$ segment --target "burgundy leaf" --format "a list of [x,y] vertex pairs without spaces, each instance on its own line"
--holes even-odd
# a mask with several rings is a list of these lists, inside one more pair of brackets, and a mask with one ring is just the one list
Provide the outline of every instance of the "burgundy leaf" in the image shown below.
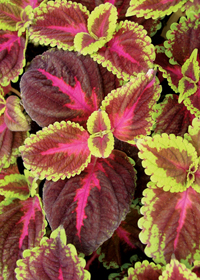
[[11,79],[14,83],[18,80],[18,76],[23,73],[23,67],[25,64],[26,39],[22,36],[23,37],[18,37],[17,32],[1,31],[0,29],[0,82],[3,86],[7,86]]
[[103,47],[96,52],[98,53],[90,54],[92,58],[100,63],[110,71],[115,74],[119,77],[128,80],[135,76],[141,72],[147,72],[150,67],[151,69],[155,56],[154,48],[151,44],[150,38],[146,35],[146,31],[142,28],[144,27],[136,23],[128,21],[121,21],[117,27],[117,31],[111,40]]
[[12,164],[16,161],[16,157],[20,154],[18,149],[23,143],[27,136],[27,132],[20,131],[14,132],[9,130],[6,125],[4,121],[4,115],[3,115],[1,116],[0,117],[0,170],[3,166],[3,168],[7,168],[10,164]]
[[35,120],[41,127],[46,126],[57,121],[68,120],[79,123],[85,126],[87,119],[93,111],[97,110],[103,97],[102,94],[102,87],[99,70],[97,64],[89,57],[79,56],[75,53],[61,50],[52,49],[35,58],[27,72],[22,76],[20,85],[21,89],[23,104],[26,110],[33,120]]
[[85,7],[79,4],[70,2],[70,1],[63,0],[61,1],[48,1],[45,5],[45,3],[34,10],[35,19],[30,29],[30,37],[35,43],[39,42],[46,45],[50,44],[53,47],[57,46],[60,50],[60,48],[70,51],[74,49],[74,38],[77,33],[82,32],[87,32],[87,22],[89,13]]
[[100,252],[99,260],[103,261],[104,266],[108,268],[113,267],[111,268],[116,268],[122,265],[122,261],[121,256],[122,256],[128,252],[134,251],[137,247],[141,248],[143,251],[143,245],[139,240],[139,234],[140,230],[137,225],[138,220],[141,216],[142,215],[137,212],[139,211],[135,207],[131,207],[130,211],[127,215],[125,221],[122,221],[120,225],[116,230],[110,239],[103,243],[103,245],[99,248],[98,253]]
[[6,203],[2,202],[0,206],[1,215],[0,216],[0,228],[1,232],[0,245],[0,275],[5,279],[13,280],[17,278],[15,278],[14,268],[16,267],[16,261],[22,257],[23,250],[32,248],[39,245],[40,241],[44,234],[45,226],[45,217],[41,207],[39,197],[33,197],[23,201],[16,199],[8,205],[7,201]]
[[166,95],[164,101],[158,104],[155,108],[156,112],[155,115],[155,119],[156,123],[155,124],[154,133],[161,133],[174,134],[177,136],[183,136],[188,130],[188,126],[191,125],[193,118],[194,120],[194,115],[191,114],[184,105],[183,103],[178,104],[178,95],[174,94],[169,94],[171,95]]
[[50,181],[46,182],[44,190],[44,205],[47,218],[53,230],[62,224],[66,231],[68,242],[73,243],[79,251],[89,254],[95,250],[106,240],[111,236],[127,213],[135,190],[135,172],[127,157],[124,153],[115,150],[109,157],[105,159],[93,157],[91,162],[85,170],[79,175],[63,181],[60,180],[55,183]]
[[169,63],[169,58],[166,56],[164,47],[161,46],[156,48],[156,57],[155,62],[158,66],[160,71],[163,73],[163,77],[166,78],[167,78],[168,83],[175,92],[178,92],[178,85],[179,81],[183,76],[182,72],[181,71],[181,66],[179,65],[173,65]]

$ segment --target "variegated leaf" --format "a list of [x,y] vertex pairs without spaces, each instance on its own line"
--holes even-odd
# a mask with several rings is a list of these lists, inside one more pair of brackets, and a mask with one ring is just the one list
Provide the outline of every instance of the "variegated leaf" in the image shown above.
[[134,268],[129,268],[128,271],[128,277],[126,277],[122,280],[133,280],[140,279],[157,280],[161,278],[158,276],[162,275],[163,268],[158,264],[157,266],[156,264],[152,262],[150,263],[146,260],[145,259],[142,263],[140,262],[136,262]]
[[54,49],[52,49],[38,56],[33,60],[29,69],[22,77],[20,83],[21,92],[23,104],[27,112],[33,120],[34,120],[41,126],[47,126],[57,121],[59,122],[63,120],[76,122],[82,125],[86,128],[86,123],[88,118],[92,112],[98,109],[103,98],[103,87],[107,88],[104,82],[100,78],[100,72],[97,64],[90,57],[78,56],[77,53]]
[[20,20],[21,22],[21,17],[20,15],[22,11],[22,8],[11,1],[7,0],[1,0],[0,3],[0,22],[1,30],[5,30],[16,31],[16,25]]
[[20,155],[19,148],[23,143],[27,136],[28,136],[26,131],[19,131],[15,132],[8,129],[4,120],[4,115],[1,115],[0,118],[0,169],[9,167],[10,165],[15,163],[18,156]]
[[28,118],[23,114],[21,105],[20,104],[20,99],[16,96],[9,96],[6,100],[6,108],[4,114],[4,120],[9,130],[14,131],[28,131],[30,128],[29,121],[28,123]]
[[18,199],[1,201],[0,206],[0,229],[1,233],[0,244],[0,274],[3,279],[16,279],[14,270],[16,266],[16,261],[22,258],[22,254],[25,249],[31,249],[34,247],[39,245],[41,239],[45,233],[45,228],[47,224],[45,220],[45,215],[42,209],[41,205],[41,201],[39,197],[35,195],[35,197],[27,199],[23,201]]
[[114,136],[120,140],[133,144],[135,143],[135,139],[143,137],[146,135],[150,134],[151,129],[153,124],[153,119],[152,115],[154,111],[153,107],[158,99],[161,91],[161,88],[157,80],[151,72],[150,76],[143,74],[139,74],[137,78],[133,79],[122,87],[112,91],[104,100],[102,103],[101,109],[106,111],[109,117],[111,124],[112,131]]
[[[148,188],[144,190],[142,202],[144,206],[140,209],[143,216],[138,222],[138,225],[142,230],[139,236],[142,243],[146,244],[145,250],[145,254],[149,257],[153,258],[153,261],[164,264],[168,264],[173,256],[178,260],[190,265],[195,259],[199,259],[200,245],[199,234],[200,226],[198,219],[200,212],[199,204],[200,200],[200,193],[197,193],[191,186],[183,192],[172,193],[171,191],[165,191],[157,186],[157,185],[151,182],[152,183],[148,183]],[[168,189],[170,189],[169,185]]]
[[100,111],[94,111],[88,119],[87,124],[87,129],[91,135],[90,136],[88,140],[88,146],[90,150],[92,155],[96,157],[100,157],[107,158],[111,153],[114,148],[114,137],[111,130],[111,124],[108,116],[106,112],[104,111],[98,110]]
[[109,42],[103,48],[99,49],[97,53],[91,54],[92,58],[99,63],[100,63],[110,71],[118,76],[118,78],[122,78],[125,80],[129,80],[133,77],[138,75],[138,73],[143,72],[147,72],[149,68],[152,68],[155,57],[155,53],[153,45],[151,43],[151,39],[146,35],[146,31],[142,28],[144,27],[136,23],[128,21],[121,21],[117,26],[117,31]]
[[77,3],[64,0],[58,0],[54,2],[49,0],[47,3],[42,3],[38,8],[34,9],[34,15],[35,19],[30,29],[30,39],[37,43],[48,45],[50,44],[51,48],[56,46],[60,49],[68,50],[72,51],[74,48],[74,43],[73,43],[75,35],[80,32],[87,32],[87,20],[89,15],[89,11],[82,5]]
[[44,128],[35,135],[32,134],[29,138],[26,139],[24,146],[20,147],[20,149],[26,168],[31,170],[35,176],[37,176],[41,179],[46,178],[49,180],[57,181],[59,179],[70,178],[70,177],[80,173],[88,164],[90,162],[91,154],[88,147],[88,141],[89,135],[85,129],[76,123],[66,122],[63,121],[59,123],[55,122],[54,124]]
[[198,167],[198,162],[197,153],[193,145],[186,140],[179,136],[176,136],[172,134],[168,135],[164,133],[160,135],[154,135],[153,138],[149,137],[142,139],[138,140],[137,145],[140,151],[138,155],[143,160],[142,164],[145,169],[146,174],[151,176],[151,180],[156,183],[159,187],[163,187],[164,191],[179,192],[186,191],[196,179],[194,174]]
[[84,269],[86,263],[84,259],[80,257],[78,257],[76,249],[72,244],[66,244],[66,235],[64,231],[63,227],[60,227],[51,233],[50,240],[45,237],[40,241],[40,246],[34,248],[30,250],[25,250],[23,254],[23,259],[17,261],[17,267],[15,270],[18,279],[28,280],[43,279],[56,279],[71,280],[73,277],[73,280],[90,280],[90,273]]
[[130,2],[130,6],[127,11],[126,16],[138,15],[136,16],[139,17],[145,16],[143,17],[147,18],[158,18],[163,17],[177,11],[179,9],[185,4],[187,0],[142,0],[134,1],[136,0],[131,0]]
[[27,44],[27,40],[24,36],[18,37],[17,32],[8,31],[4,31],[0,30],[0,82],[2,86],[6,86],[8,85],[10,81],[15,82],[17,82],[18,78],[19,75],[23,73],[23,68],[25,65],[25,53]]
[[73,243],[76,247],[78,251],[86,254],[90,254],[112,235],[128,212],[135,190],[135,171],[132,164],[124,153],[116,150],[115,149],[107,159],[92,157],[91,161],[81,174],[70,179],[60,180],[56,182],[48,181],[45,184],[43,196],[46,215],[52,229],[56,229],[61,223],[66,231],[68,242]]

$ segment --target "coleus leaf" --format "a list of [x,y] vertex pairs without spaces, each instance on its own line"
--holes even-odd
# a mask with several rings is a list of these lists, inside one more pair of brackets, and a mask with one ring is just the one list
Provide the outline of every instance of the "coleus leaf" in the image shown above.
[[106,42],[110,41],[113,36],[114,33],[116,28],[117,18],[117,10],[114,5],[111,5],[113,4],[107,2],[107,3],[99,5],[99,6],[95,8],[89,16],[87,26],[89,34],[84,32],[81,32],[75,35],[74,43],[75,49],[85,55],[95,53],[95,52],[106,44]]
[[4,112],[6,108],[6,101],[4,97],[4,92],[1,86],[0,88],[0,114],[1,116]]
[[194,280],[198,280],[199,278],[195,273],[191,272],[191,270],[187,268],[184,264],[175,259],[171,259],[170,263],[167,264],[164,271],[163,270],[162,276],[159,277],[159,280],[174,280],[172,279],[181,280],[189,280],[187,279]]
[[101,109],[106,111],[109,117],[113,134],[119,140],[134,144],[136,139],[144,136],[150,134],[153,123],[152,113],[155,112],[153,108],[159,98],[161,88],[159,84],[157,79],[153,75],[153,70],[147,75],[140,73],[138,77],[133,79],[125,85],[109,93],[102,103]]
[[133,77],[138,75],[138,73],[143,72],[147,72],[149,68],[152,68],[155,57],[155,53],[153,45],[151,43],[151,39],[146,35],[146,31],[142,28],[144,27],[136,23],[128,21],[121,21],[117,26],[116,30],[117,30],[112,39],[103,47],[96,52],[90,55],[94,60],[100,63],[110,71],[115,74],[116,74],[118,78],[122,78],[125,80],[129,80]]
[[5,200],[0,203],[0,227],[1,231],[0,248],[0,273],[3,279],[16,279],[14,270],[16,266],[16,261],[22,257],[23,250],[32,248],[39,245],[40,241],[44,234],[46,225],[44,211],[42,210],[40,198],[36,196],[23,201],[18,200],[20,199],[9,200]]
[[17,267],[15,270],[17,279],[31,280],[40,279],[45,279],[82,280],[90,280],[90,273],[84,269],[85,265],[85,260],[77,255],[76,248],[71,244],[66,244],[66,235],[64,230],[61,226],[51,233],[50,239],[45,237],[41,240],[39,248],[38,246],[30,250],[25,250],[23,254],[23,259],[17,261]]
[[194,182],[195,178],[194,174],[197,170],[198,166],[198,162],[197,153],[193,145],[186,140],[179,136],[177,137],[173,134],[168,135],[164,133],[160,135],[154,135],[152,138],[147,136],[146,138],[138,140],[137,145],[140,151],[138,155],[143,160],[142,164],[145,169],[146,174],[151,176],[151,180],[156,183],[158,187],[162,187],[166,191],[170,190],[172,192],[181,192],[186,190]]
[[30,127],[27,117],[23,114],[22,109],[20,103],[20,99],[16,96],[9,96],[6,100],[6,108],[4,114],[4,120],[9,130],[14,131],[27,131],[31,128]]
[[88,119],[87,124],[87,129],[90,134],[88,141],[88,147],[91,152],[91,154],[95,156],[96,157],[100,157],[107,158],[111,153],[114,148],[114,137],[111,130],[111,125],[110,120],[108,114],[104,111],[98,110],[100,111],[94,111]]
[[18,78],[19,75],[23,73],[23,68],[25,65],[25,54],[27,43],[28,38],[26,35],[26,39],[24,36],[18,37],[17,32],[8,31],[4,31],[0,30],[0,82],[2,86],[6,86],[8,85],[10,81],[15,82],[17,82]]
[[179,104],[183,100],[195,93],[197,90],[197,86],[196,84],[199,80],[199,72],[200,72],[199,68],[199,64],[197,60],[197,56],[198,50],[196,49],[194,49],[189,59],[187,59],[183,65],[181,70],[183,75],[182,79],[180,80],[178,85],[178,89],[180,93],[179,98]]
[[[200,149],[199,145],[200,131],[200,120],[196,118],[194,120],[193,118],[192,124],[188,129],[188,133],[184,135],[184,138],[188,140],[188,142],[192,144],[194,146],[197,153],[197,156],[200,157]],[[193,189],[198,192],[199,192],[200,178],[200,165],[198,165],[198,168],[196,172],[195,173],[195,180],[192,185]]]
[[188,131],[188,127],[192,122],[195,116],[191,114],[183,103],[178,104],[178,95],[174,94],[167,94],[162,102],[155,105],[155,112],[153,116],[155,120],[154,128],[154,134],[162,134],[160,133],[174,134],[177,136],[182,136],[182,138],[187,131]]
[[142,262],[137,262],[136,261],[135,266],[133,269],[132,267],[128,269],[128,277],[122,278],[125,280],[135,280],[140,279],[157,280],[161,278],[158,276],[162,275],[163,268],[158,263],[156,266],[156,264],[152,262],[150,263],[146,260],[145,260],[141,263]]
[[3,180],[2,178],[0,181],[0,190],[1,194],[5,196],[7,198],[12,198],[14,197],[23,200],[27,199],[29,196],[29,189],[27,181],[25,176],[20,174],[12,174],[5,176]]
[[48,1],[47,3],[43,3],[38,7],[34,9],[34,20],[29,31],[30,33],[30,38],[34,43],[38,43],[46,45],[50,44],[51,48],[56,46],[65,50],[74,50],[74,38],[77,33],[82,32],[87,32],[87,20],[89,15],[89,11],[83,6],[75,2],[67,2],[66,0],[58,1]]
[[101,81],[98,65],[90,57],[78,56],[77,53],[54,49],[52,49],[38,56],[33,60],[29,69],[22,77],[20,83],[21,92],[23,104],[27,112],[31,117],[35,121],[41,126],[47,126],[57,121],[68,120],[79,123],[86,128],[86,122],[91,113],[99,108],[103,92],[102,87],[103,77]]
[[129,253],[138,247],[143,250],[144,249],[139,239],[139,234],[140,230],[137,225],[137,223],[141,215],[138,210],[134,205],[131,204],[130,211],[127,215],[125,220],[121,222],[120,226],[116,230],[110,239],[104,242],[101,246],[97,251],[99,261],[103,263],[104,267],[108,268],[117,268],[123,265],[121,256],[125,254]]
[[8,129],[4,120],[4,115],[1,115],[0,118],[0,169],[9,167],[9,165],[15,163],[16,161],[17,156],[20,155],[19,148],[23,143],[27,136],[27,132],[25,131],[19,131],[15,132]]
[[[186,60],[187,59],[189,58],[193,50],[196,49],[200,50],[200,42],[197,38],[200,30],[200,20],[199,15],[194,17],[194,13],[192,17],[184,18],[186,17],[181,17],[179,23],[173,23],[170,28],[166,35],[168,39],[164,42],[165,50],[166,48],[165,53],[169,58],[169,62],[173,65],[177,65],[175,64],[182,66]],[[191,38],[195,38],[192,41]]]
[[62,224],[65,229],[69,242],[75,245],[78,251],[88,255],[98,248],[100,245],[110,237],[125,217],[128,212],[135,189],[135,171],[127,156],[122,152],[114,150],[109,157],[105,159],[92,157],[91,161],[81,174],[70,179],[60,180],[56,182],[46,181],[43,193],[44,206],[46,215],[52,229],[53,230]]
[[139,236],[142,243],[147,244],[145,248],[145,253],[148,257],[152,257],[156,262],[165,264],[169,262],[173,255],[174,255],[177,260],[191,264],[195,259],[199,259],[199,250],[200,246],[199,235],[199,224],[197,218],[199,214],[199,206],[200,194],[190,187],[183,192],[172,193],[171,191],[165,191],[152,182],[148,182],[148,188],[143,191],[144,197],[141,202],[145,205],[141,208],[141,212],[144,216],[138,221],[138,225],[142,230]]
[[177,11],[179,9],[186,3],[186,0],[166,0],[168,1],[162,0],[163,1],[157,0],[150,0],[152,1],[145,0],[141,0],[137,1],[131,0],[130,2],[130,6],[127,11],[126,16],[138,15],[136,16],[139,17],[145,16],[143,17],[147,18],[157,18],[165,16]]
[[178,81],[182,79],[183,75],[181,71],[181,66],[176,64],[177,65],[174,65],[170,64],[169,59],[166,55],[164,46],[156,46],[155,48],[156,52],[156,56],[155,63],[160,68],[158,69],[162,72],[162,76],[167,79],[169,85],[173,90],[174,92],[178,93]]
[[56,122],[52,125],[50,125],[42,130],[37,132],[36,135],[32,134],[29,139],[28,137],[24,143],[25,145],[20,147],[20,149],[24,162],[25,167],[31,170],[35,176],[41,179],[48,178],[46,179],[56,181],[59,179],[69,178],[78,174],[87,166],[91,158],[91,154],[87,143],[89,136],[88,132],[82,127],[76,123],[62,121],[61,123]]
[[1,30],[5,30],[16,31],[16,26],[17,22],[21,21],[21,17],[20,15],[22,11],[21,7],[17,5],[15,5],[12,1],[6,0],[1,0],[0,3],[0,20]]
[[45,2],[47,0],[10,0],[11,2],[19,6],[24,9],[24,8],[28,6],[28,5],[32,7],[33,9],[39,6],[41,2]]

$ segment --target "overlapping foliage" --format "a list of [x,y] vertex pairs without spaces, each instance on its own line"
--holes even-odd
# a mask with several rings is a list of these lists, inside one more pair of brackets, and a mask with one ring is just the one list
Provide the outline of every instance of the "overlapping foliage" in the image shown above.
[[[0,280],[15,279],[89,279],[98,277],[98,269],[95,276],[89,266],[96,257],[107,270],[116,269],[108,278],[129,280],[138,279],[200,279],[200,239],[199,235],[200,199],[200,107],[199,103],[200,73],[200,6],[198,1],[145,1],[94,1],[0,0],[0,231]],[[156,43],[155,34],[169,18],[181,12],[182,16],[172,23],[160,45]],[[40,45],[45,51],[40,52]]]

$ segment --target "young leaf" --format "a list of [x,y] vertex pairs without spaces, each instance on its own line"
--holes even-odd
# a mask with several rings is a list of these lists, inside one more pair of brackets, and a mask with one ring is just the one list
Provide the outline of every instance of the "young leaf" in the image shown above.
[[170,263],[167,264],[165,269],[162,274],[163,275],[159,277],[159,280],[174,280],[172,279],[181,280],[189,280],[187,279],[194,280],[198,280],[199,278],[195,273],[191,272],[191,270],[187,268],[184,264],[175,259],[171,259]]
[[43,279],[49,279],[80,280],[90,280],[90,273],[84,269],[86,263],[84,259],[77,256],[77,252],[75,247],[71,244],[66,245],[66,237],[64,229],[60,227],[51,233],[50,240],[45,237],[41,240],[39,247],[36,247],[31,250],[25,250],[23,254],[23,259],[17,261],[17,267],[15,270],[18,279],[28,280]]
[[58,0],[54,2],[49,0],[47,3],[42,3],[38,8],[34,9],[34,17],[35,19],[30,29],[30,38],[33,42],[51,46],[52,47],[56,46],[65,50],[74,50],[74,38],[77,33],[83,32],[87,32],[87,20],[89,15],[89,11],[83,6],[74,2],[68,2],[65,0]]
[[197,90],[197,86],[196,84],[199,80],[199,64],[197,60],[197,56],[198,50],[196,49],[194,49],[189,59],[186,60],[182,67],[182,71],[183,77],[179,82],[178,87],[179,93],[180,91],[179,99],[179,103],[180,103],[185,99],[196,92]]
[[91,155],[90,151],[89,151],[87,142],[89,137],[89,135],[85,129],[76,123],[66,122],[63,121],[59,123],[55,122],[54,124],[44,128],[42,131],[38,131],[36,135],[31,135],[24,143],[25,145],[20,147],[20,149],[24,162],[25,167],[32,170],[33,175],[37,176],[41,179],[48,178],[46,179],[56,181],[59,179],[69,178],[78,174],[87,166],[90,161]]
[[133,280],[140,279],[157,280],[161,278],[158,276],[162,275],[162,268],[158,263],[156,266],[156,264],[152,262],[150,263],[146,260],[145,259],[142,263],[140,262],[136,262],[135,264],[135,268],[129,268],[128,271],[128,277],[125,277],[124,280]]
[[46,222],[44,212],[41,207],[40,197],[36,196],[23,201],[21,201],[18,199],[1,201],[0,206],[0,229],[1,233],[0,244],[0,275],[5,279],[15,279],[15,274],[14,270],[16,266],[16,261],[22,257],[23,250],[32,248],[39,245],[41,239],[45,233]]
[[164,133],[160,135],[154,135],[153,138],[149,137],[142,139],[138,140],[137,147],[140,149],[139,156],[143,160],[142,164],[145,169],[146,174],[151,176],[151,181],[157,183],[158,187],[162,187],[166,191],[170,190],[172,192],[181,192],[186,190],[195,181],[194,173],[197,169],[198,164],[197,153],[193,145],[183,138],[172,134],[168,135]]
[[17,82],[18,78],[19,75],[23,73],[23,68],[25,65],[25,54],[27,43],[27,39],[28,37],[26,35],[26,39],[24,36],[18,37],[17,32],[8,31],[4,31],[0,30],[0,43],[1,41],[0,48],[0,82],[2,86],[6,86],[8,85],[10,81],[15,82]]
[[91,161],[81,174],[70,179],[60,180],[56,182],[46,181],[43,195],[45,212],[50,225],[53,230],[62,224],[65,229],[67,237],[69,242],[74,244],[78,251],[88,255],[94,251],[105,241],[110,237],[125,217],[128,212],[135,190],[135,170],[125,154],[119,151],[114,150],[109,157],[105,159],[92,157]]
[[4,114],[4,120],[9,130],[14,131],[28,131],[30,128],[30,124],[29,126],[28,120],[24,114],[22,113],[22,109],[20,104],[20,100],[18,97],[14,96],[9,96],[6,100],[6,108]]
[[126,16],[138,15],[136,16],[139,17],[145,16],[143,17],[147,18],[151,18],[155,19],[156,18],[163,17],[177,11],[179,9],[185,4],[187,0],[178,0],[174,1],[170,0],[149,0],[142,0],[134,1],[136,0],[131,0],[130,2],[130,6],[127,11]]
[[96,157],[100,157],[107,158],[111,153],[114,148],[114,137],[111,130],[111,124],[108,116],[106,112],[100,110],[98,111],[94,111],[88,119],[87,124],[87,129],[90,134],[91,134],[88,140],[88,146],[91,153],[93,155]]
[[99,52],[89,55],[97,62],[102,64],[102,66],[107,67],[108,70],[117,75],[118,78],[122,78],[125,80],[129,80],[133,77],[138,75],[138,73],[143,72],[147,72],[149,68],[152,68],[155,57],[155,53],[153,45],[151,43],[151,39],[146,35],[146,31],[142,28],[144,27],[136,23],[128,21],[121,21],[117,26],[117,31],[111,40],[102,48],[97,51]]
[[147,189],[145,189],[143,193],[144,197],[141,202],[145,205],[141,208],[141,212],[144,216],[138,221],[138,225],[142,230],[139,236],[142,243],[147,244],[145,248],[145,253],[148,257],[152,257],[155,262],[166,264],[170,261],[173,255],[174,255],[177,260],[191,264],[195,259],[199,259],[200,245],[199,235],[200,225],[197,218],[200,214],[199,204],[200,198],[200,194],[195,191],[191,186],[186,191],[182,192],[173,193],[169,191],[165,191],[154,183],[150,182]]
[[97,64],[90,57],[78,56],[77,53],[54,49],[52,49],[38,56],[33,60],[29,69],[22,77],[20,83],[21,92],[23,104],[28,114],[41,126],[47,126],[57,121],[59,122],[63,120],[77,122],[86,127],[87,120],[93,111],[98,110],[103,97],[102,82]]
[[84,32],[79,33],[75,36],[74,43],[75,49],[85,55],[95,53],[95,52],[106,44],[106,42],[110,41],[113,36],[114,31],[115,33],[117,18],[117,10],[115,6],[110,3],[107,2],[107,3],[100,5],[94,9],[90,15],[89,16],[87,25],[89,34],[87,33],[82,33]]
[[111,123],[111,127],[113,131],[113,135],[120,140],[133,144],[135,143],[134,139],[142,137],[149,134],[152,127],[153,123],[152,113],[155,112],[153,108],[159,98],[161,88],[159,84],[157,79],[152,75],[148,77],[144,74],[139,74],[137,78],[133,79],[124,86],[112,91],[104,100],[102,103],[101,109],[106,111],[109,117]]

